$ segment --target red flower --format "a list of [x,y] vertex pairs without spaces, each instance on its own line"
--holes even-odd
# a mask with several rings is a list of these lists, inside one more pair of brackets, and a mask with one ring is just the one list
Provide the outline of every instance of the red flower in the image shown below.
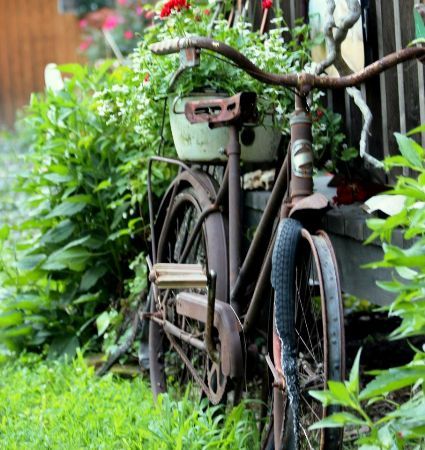
[[270,9],[272,6],[272,0],[262,0],[262,8],[265,9]]
[[130,30],[125,30],[123,34],[125,39],[127,40],[131,40],[134,36],[134,33]]
[[210,9],[205,9],[203,12],[204,14],[208,16],[209,14],[210,16]]
[[190,6],[187,0],[168,0],[164,5],[160,13],[160,17],[162,18],[167,17],[171,14],[172,10],[179,11],[185,8],[188,9]]

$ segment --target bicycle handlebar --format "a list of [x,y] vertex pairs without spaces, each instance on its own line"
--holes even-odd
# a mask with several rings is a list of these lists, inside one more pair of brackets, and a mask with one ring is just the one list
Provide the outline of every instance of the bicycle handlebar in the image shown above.
[[425,62],[425,47],[415,47],[405,48],[397,52],[392,53],[369,65],[360,71],[343,77],[319,76],[303,72],[298,74],[290,74],[280,75],[266,72],[260,69],[241,53],[232,47],[222,42],[206,37],[188,37],[184,38],[177,38],[150,45],[150,50],[154,53],[160,55],[164,55],[178,52],[182,50],[190,48],[210,50],[223,56],[230,60],[253,77],[265,83],[270,84],[297,88],[300,92],[305,93],[309,92],[313,88],[323,88],[338,89],[345,88],[357,85],[372,77],[381,73],[389,68],[401,63],[415,58]]

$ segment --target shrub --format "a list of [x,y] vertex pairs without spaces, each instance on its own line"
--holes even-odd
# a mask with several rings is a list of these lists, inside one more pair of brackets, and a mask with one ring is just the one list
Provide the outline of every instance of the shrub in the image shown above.
[[[9,287],[11,295],[0,304],[0,337],[10,346],[40,347],[47,342],[53,343],[52,351],[72,353],[92,335],[91,323],[100,313],[105,312],[98,334],[104,333],[111,320],[117,325],[122,321],[123,315],[109,312],[109,308],[124,309],[136,301],[140,292],[129,292],[126,282],[134,276],[128,265],[146,246],[147,229],[146,186],[146,159],[153,153],[160,138],[153,129],[150,134],[136,131],[137,124],[160,122],[161,106],[154,103],[148,110],[138,110],[139,103],[131,96],[135,90],[134,73],[130,68],[120,67],[111,70],[111,63],[106,63],[95,69],[74,65],[62,66],[63,71],[73,74],[61,92],[48,91],[43,95],[33,95],[22,125],[31,132],[26,160],[27,164],[17,190],[26,194],[25,209],[27,217],[13,228],[21,233],[16,246],[16,257],[2,268],[4,285]],[[98,91],[106,92],[128,111],[123,120],[106,119],[99,109]],[[156,188],[160,190],[161,181],[171,176],[171,170],[164,168],[157,180]],[[142,276],[138,288],[144,287]],[[5,239],[8,233],[4,230],[2,235]]]
[[[313,427],[335,427],[347,425],[362,429],[362,436],[356,441],[362,450],[399,449],[416,449],[423,448],[425,441],[425,400],[424,391],[425,369],[425,348],[421,349],[412,346],[415,352],[413,360],[407,365],[386,370],[370,372],[374,377],[360,392],[359,383],[359,369],[360,351],[352,368],[349,381],[343,382],[329,382],[329,390],[325,392],[314,391],[310,393],[326,405],[335,404],[345,407],[348,411],[336,413],[317,423]],[[368,238],[369,242],[378,237],[383,241],[384,256],[382,261],[370,264],[370,267],[385,267],[394,270],[393,281],[377,283],[384,289],[393,293],[396,297],[388,310],[390,316],[398,316],[401,320],[400,326],[390,334],[390,339],[408,338],[418,336],[423,337],[425,333],[425,210],[423,206],[425,199],[425,150],[411,138],[400,134],[395,134],[401,155],[386,158],[385,164],[388,169],[399,167],[412,169],[417,176],[399,176],[396,185],[388,194],[405,196],[405,204],[401,212],[386,219],[369,219],[368,224],[374,233]],[[379,402],[385,403],[390,406],[390,411],[374,419],[368,415],[368,407]],[[402,404],[396,404],[389,398],[389,394],[404,388],[410,388],[410,398]],[[392,232],[399,227],[403,229],[404,239],[411,244],[406,248],[401,248],[391,243]],[[425,125],[414,130],[410,134],[425,130]]]

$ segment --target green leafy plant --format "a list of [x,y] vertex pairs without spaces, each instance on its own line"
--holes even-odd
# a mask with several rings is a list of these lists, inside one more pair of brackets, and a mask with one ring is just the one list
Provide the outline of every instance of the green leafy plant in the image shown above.
[[[408,365],[370,373],[375,377],[360,391],[359,372],[360,351],[351,370],[349,381],[328,383],[329,390],[324,392],[312,391],[312,395],[326,405],[341,405],[347,410],[335,413],[314,425],[314,427],[327,427],[350,426],[362,429],[362,436],[357,441],[359,448],[365,450],[398,449],[421,449],[425,443],[425,400],[424,391],[425,369],[425,350],[412,347],[416,355]],[[390,334],[390,339],[412,338],[418,336],[423,337],[425,329],[425,210],[423,206],[425,199],[425,150],[411,137],[395,133],[401,154],[386,159],[385,164],[388,169],[399,167],[412,169],[417,176],[399,176],[393,189],[387,193],[394,195],[402,195],[405,199],[404,207],[401,212],[386,219],[369,219],[368,224],[373,231],[367,242],[379,237],[383,242],[384,260],[370,264],[369,268],[382,267],[394,270],[393,281],[377,283],[384,289],[394,294],[395,298],[388,310],[390,316],[400,317],[400,325]],[[403,230],[404,239],[411,244],[404,249],[391,243],[392,232],[400,226]],[[393,401],[390,396],[401,389],[408,389],[408,400],[400,404]],[[378,417],[371,416],[368,410],[378,404],[388,406]],[[425,125],[410,131],[409,136],[425,130]]]
[[133,380],[121,379],[110,374],[102,378],[96,377],[93,368],[87,366],[80,353],[72,364],[55,361],[41,361],[38,355],[24,354],[18,360],[0,366],[0,432],[2,448],[53,449],[85,448],[90,449],[159,449],[163,450],[186,449],[258,449],[258,432],[253,415],[244,403],[226,413],[222,407],[207,408],[206,403],[193,402],[186,396],[177,402],[169,396],[162,396],[154,403],[149,385],[139,377]]
[[[108,337],[103,325],[94,330],[95,318],[107,312],[111,319],[108,324],[117,328],[123,321],[126,310],[134,308],[146,280],[139,268],[140,262],[132,267],[139,273],[136,293],[127,283],[135,274],[128,264],[146,247],[147,228],[146,181],[146,159],[153,153],[160,138],[152,123],[146,125],[149,132],[141,134],[136,131],[137,123],[146,123],[135,99],[130,93],[134,86],[132,69],[122,67],[112,70],[109,61],[96,69],[75,65],[62,66],[62,70],[72,74],[61,92],[48,91],[42,96],[33,96],[22,126],[30,135],[26,160],[20,171],[21,180],[16,190],[25,195],[24,218],[8,228],[2,227],[1,238],[9,256],[1,258],[2,285],[8,289],[8,296],[0,303],[0,338],[11,350],[27,346],[40,349],[48,342],[51,354],[74,353],[77,346],[86,344],[93,335]],[[127,113],[123,120],[106,120],[99,110],[99,102],[94,92],[105,91],[118,102],[125,98]],[[163,191],[166,179],[171,177],[171,168],[162,168],[154,186],[158,195]],[[149,118],[160,124],[161,105],[149,109]]]
[[[265,71],[283,74],[307,70],[311,62],[310,50],[312,46],[307,25],[300,23],[291,30],[286,26],[279,10],[275,11],[277,17],[272,20],[273,27],[267,34],[261,35],[253,29],[251,24],[241,18],[231,28],[222,16],[212,22],[213,11],[218,5],[214,2],[200,2],[193,5],[184,2],[168,2],[163,4],[159,17],[154,18],[154,25],[147,30],[137,52],[131,58],[135,71],[140,73],[142,80],[149,80],[146,86],[152,98],[161,98],[172,94],[184,96],[194,92],[209,90],[219,92],[224,92],[230,95],[243,91],[257,92],[260,113],[273,112],[274,126],[280,129],[284,135],[289,135],[289,119],[294,107],[294,95],[291,90],[279,88],[261,83],[233,65],[217,57],[211,52],[202,52],[200,66],[184,72],[170,90],[170,82],[179,65],[179,55],[158,56],[152,55],[148,48],[151,43],[173,38],[193,35],[202,36],[210,36],[236,48],[243,53],[255,64]],[[334,168],[340,157],[347,160],[355,156],[347,151],[343,144],[345,137],[341,130],[341,116],[325,109],[320,105],[321,92],[315,92],[312,97],[310,107],[313,120],[314,149],[319,163]],[[284,35],[290,38],[284,39]]]

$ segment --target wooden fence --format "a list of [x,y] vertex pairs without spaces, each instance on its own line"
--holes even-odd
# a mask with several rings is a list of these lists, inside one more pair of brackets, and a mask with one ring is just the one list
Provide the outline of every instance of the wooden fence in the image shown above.
[[[373,114],[373,121],[368,144],[370,154],[380,159],[387,155],[397,153],[397,148],[393,132],[405,132],[425,122],[425,94],[424,73],[425,65],[413,61],[399,66],[384,73],[379,78],[373,79],[360,87]],[[414,27],[413,10],[414,4],[425,3],[425,0],[362,0],[364,23],[365,60],[366,64],[373,62],[381,57],[404,47],[414,39]],[[329,92],[327,98],[330,107],[343,116],[345,123],[345,129],[350,145],[358,147],[362,124],[362,117],[358,109],[347,95],[340,92],[333,93]],[[292,26],[297,17],[303,17],[307,19],[308,0],[281,0],[286,21]],[[425,146],[425,133],[416,137]]]
[[57,0],[0,0],[0,126],[13,126],[17,109],[28,103],[31,92],[36,92],[44,89],[44,67],[51,62],[61,63],[78,61],[79,57],[76,52],[79,42],[78,20],[74,15],[66,14],[62,15],[58,13]]

